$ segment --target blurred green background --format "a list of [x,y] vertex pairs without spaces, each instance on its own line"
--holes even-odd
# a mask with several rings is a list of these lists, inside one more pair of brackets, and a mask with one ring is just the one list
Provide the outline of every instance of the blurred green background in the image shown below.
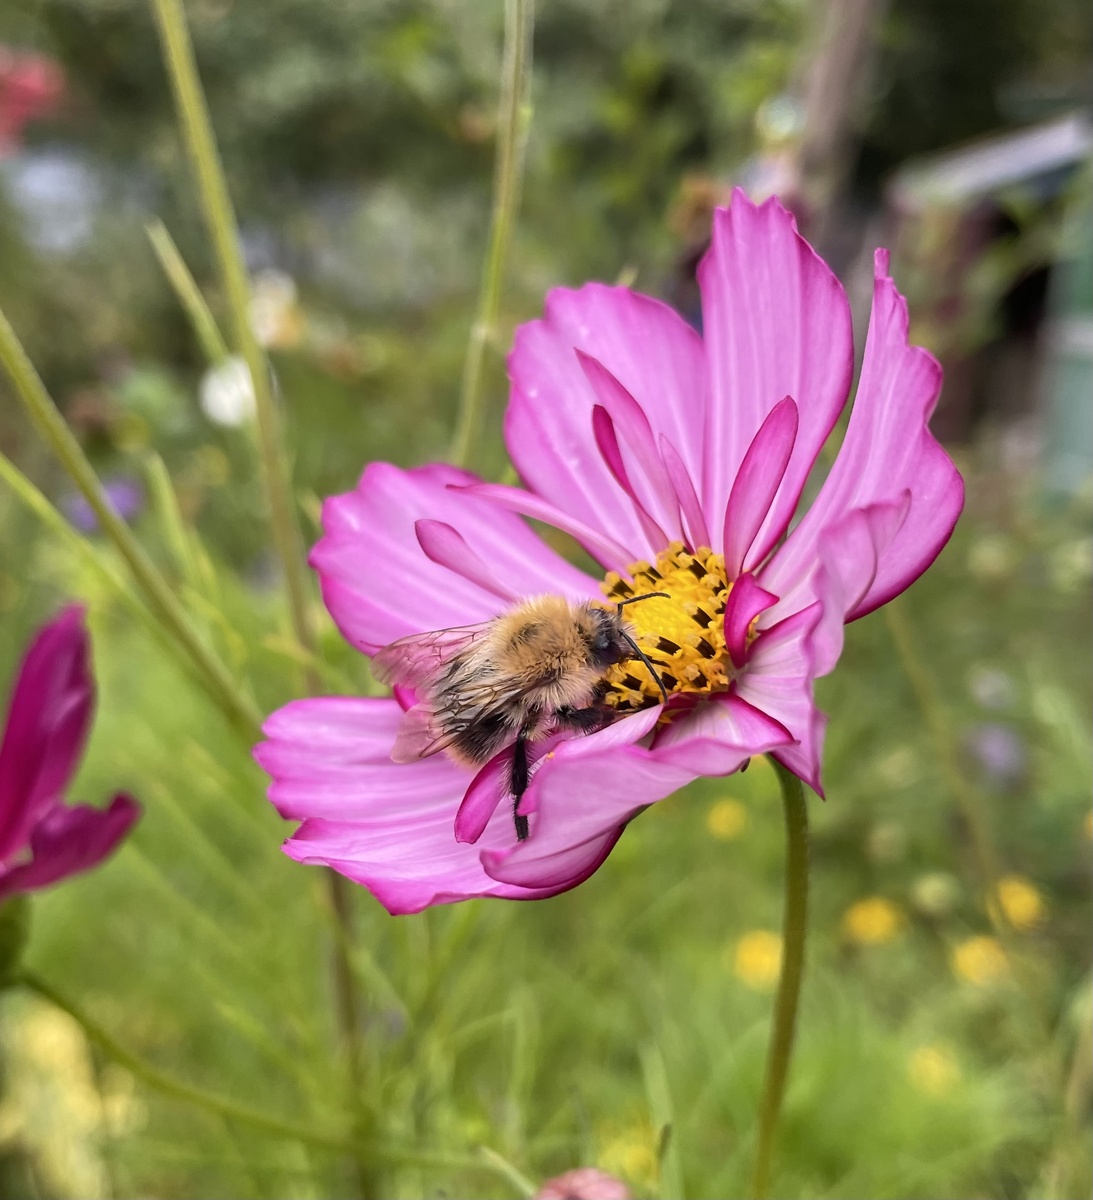
[[[944,357],[948,381],[937,424],[969,480],[968,509],[948,550],[905,599],[850,628],[843,662],[819,692],[828,713],[827,802],[814,801],[812,938],[799,1035],[776,1162],[777,1196],[1070,1198],[1090,1194],[1090,592],[1090,390],[1088,8],[1071,0],[859,3],[543,0],[537,13],[527,169],[507,276],[499,349],[554,284],[621,279],[689,309],[709,209],[731,183],[789,182],[803,223],[843,276],[860,316],[872,245],[891,244],[918,338]],[[533,905],[482,901],[394,921],[364,892],[354,894],[354,966],[362,993],[371,1135],[433,1156],[376,1166],[376,1196],[516,1196],[519,1182],[443,1161],[485,1144],[533,1180],[585,1163],[625,1177],[637,1196],[712,1198],[745,1194],[777,959],[783,847],[777,785],[759,761],[744,775],[699,784],[636,821],[604,867],[576,892]],[[503,8],[478,0],[197,0],[186,7],[255,283],[255,318],[274,365],[309,543],[322,496],[351,487],[369,459],[412,464],[445,455],[488,234]],[[226,315],[179,139],[151,13],[131,0],[6,0],[0,29],[0,302],[98,469],[131,499],[133,525],[227,664],[268,711],[298,693],[299,676],[267,530],[250,425],[233,414],[153,253],[145,227],[163,219],[222,323]],[[5,684],[33,627],[70,596],[89,603],[100,692],[99,719],[73,797],[95,801],[124,786],[146,805],[135,835],[105,867],[35,900],[30,962],[128,1047],[171,1075],[303,1124],[336,1127],[342,1075],[330,995],[331,919],[318,872],[290,863],[249,751],[74,545],[51,533],[0,485],[0,666]],[[15,1197],[341,1197],[356,1187],[344,1157],[201,1112],[142,1085],[46,1003],[14,991],[0,998],[0,1195]],[[22,416],[0,380],[0,446],[76,523],[86,522],[64,477]],[[840,100],[816,83],[832,53],[832,12],[867,22],[829,144],[814,129]],[[4,140],[14,56],[44,57],[64,83]],[[489,426],[473,465],[500,475],[504,364],[491,350],[486,375]],[[365,667],[321,615],[327,689],[363,691]],[[167,466],[196,566],[187,575],[161,504],[155,455]]]

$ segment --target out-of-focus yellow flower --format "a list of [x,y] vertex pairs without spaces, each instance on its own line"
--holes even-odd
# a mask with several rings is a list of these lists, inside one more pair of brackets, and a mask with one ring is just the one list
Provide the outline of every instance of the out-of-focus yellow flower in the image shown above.
[[746,827],[748,820],[747,808],[737,800],[726,798],[713,804],[707,814],[707,828],[711,835],[720,840],[731,841],[740,836]]
[[779,977],[782,959],[782,938],[770,930],[753,930],[740,937],[731,951],[727,949],[725,953],[726,964],[741,981],[754,990],[766,990],[774,986]]
[[89,1045],[83,1031],[70,1016],[37,1001],[13,1005],[13,1011],[5,1013],[5,1026],[0,1035],[0,1047],[5,1063],[5,1097],[0,1109],[0,1128],[6,1141],[15,1140],[24,1148],[42,1179],[46,1195],[71,1196],[98,1196],[106,1193],[107,1179],[101,1149],[104,1108],[96,1082]]
[[1010,875],[999,880],[996,891],[999,904],[1008,922],[1017,930],[1027,930],[1042,923],[1046,915],[1046,904],[1042,895],[1031,881],[1021,875]]
[[932,1044],[918,1047],[911,1055],[908,1061],[908,1070],[912,1083],[922,1091],[930,1095],[941,1096],[949,1093],[960,1080],[961,1072],[958,1064],[952,1053],[943,1046]]
[[648,1190],[655,1190],[659,1175],[659,1166],[655,1146],[655,1137],[651,1126],[639,1124],[607,1136],[601,1144],[598,1160],[599,1167],[610,1174],[620,1176]]
[[1001,945],[995,938],[988,936],[976,936],[962,942],[952,951],[952,967],[957,976],[977,986],[986,987],[999,982],[1009,974],[1009,962]]
[[881,944],[892,941],[900,931],[903,923],[903,915],[898,906],[884,897],[875,896],[863,899],[855,903],[845,912],[842,922],[843,933],[851,940],[863,944]]

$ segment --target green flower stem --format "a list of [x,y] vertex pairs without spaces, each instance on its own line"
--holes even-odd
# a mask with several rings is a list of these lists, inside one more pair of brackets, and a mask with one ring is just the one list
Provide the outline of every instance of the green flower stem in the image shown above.
[[220,365],[228,358],[230,352],[210,309],[165,225],[159,220],[148,225],[146,232],[166,276],[189,319],[194,333],[210,366]]
[[476,1155],[435,1153],[387,1145],[376,1146],[356,1141],[350,1134],[314,1128],[277,1117],[176,1079],[131,1051],[87,1014],[80,1006],[34,972],[22,971],[12,982],[20,984],[49,1002],[72,1018],[92,1044],[150,1088],[172,1099],[274,1137],[290,1139],[319,1149],[352,1155],[358,1160],[431,1169],[488,1173],[510,1182],[529,1195],[535,1189],[511,1164],[487,1147],[479,1147]]
[[[325,876],[333,927],[332,968],[337,1017],[346,1056],[346,1072],[350,1090],[350,1104],[355,1116],[358,1135],[365,1134],[369,1125],[369,1118],[364,1101],[364,1049],[360,1032],[361,1026],[360,1000],[352,958],[353,929],[350,884],[346,878],[332,869],[326,869]],[[358,1195],[364,1200],[380,1194],[375,1175],[359,1157],[356,1161]]]
[[535,1184],[506,1159],[490,1148],[483,1146],[479,1148],[479,1154],[484,1163],[488,1164],[511,1183],[523,1197],[533,1197],[538,1190]]
[[348,1136],[299,1125],[261,1112],[216,1094],[175,1079],[132,1052],[96,1022],[76,1003],[66,998],[53,986],[33,972],[23,971],[18,981],[75,1020],[89,1040],[108,1056],[152,1089],[174,1099],[274,1136],[287,1138],[331,1151],[355,1154],[359,1151]]
[[506,0],[503,63],[499,103],[491,226],[476,315],[467,346],[462,377],[460,406],[449,460],[459,466],[466,466],[480,437],[483,403],[483,370],[486,347],[496,341],[505,266],[519,200],[530,114],[530,92],[534,14],[534,0]]
[[196,65],[193,49],[180,0],[153,0],[163,51],[176,102],[179,119],[196,178],[204,218],[212,242],[228,304],[234,341],[249,369],[256,402],[259,449],[275,544],[284,574],[293,626],[299,644],[311,652],[316,644],[309,614],[309,590],[301,539],[282,443],[279,416],[272,389],[269,365],[253,331],[249,314],[251,293],[238,236],[237,226]]
[[[253,331],[249,313],[251,291],[240,246],[237,225],[196,64],[193,48],[180,0],[153,0],[164,55],[175,97],[179,120],[194,170],[205,221],[213,245],[229,309],[234,340],[248,367],[255,394],[259,449],[273,535],[282,566],[296,640],[306,653],[313,655],[317,645],[309,613],[309,588],[301,535],[285,456],[279,414],[273,395],[269,365]],[[356,983],[347,949],[351,939],[347,884],[333,871],[326,873],[330,903],[339,932],[334,949],[334,980],[338,1017],[346,1049],[351,1100],[363,1123],[360,1023]],[[357,1186],[362,1197],[375,1194],[362,1164]],[[306,670],[305,687],[310,694],[319,689],[315,671]]]
[[793,1045],[807,934],[808,872],[808,819],[803,785],[797,777],[771,758],[782,792],[786,834],[785,904],[783,918],[783,954],[759,1116],[758,1140],[751,1192],[753,1200],[765,1200],[769,1193],[772,1151]]
[[45,388],[8,321],[0,311],[0,357],[31,420],[93,510],[102,531],[120,553],[153,615],[194,665],[207,690],[228,715],[234,725],[252,741],[259,735],[261,717],[251,700],[242,693],[230,673],[202,639],[173,590],[114,507],[82,449]]

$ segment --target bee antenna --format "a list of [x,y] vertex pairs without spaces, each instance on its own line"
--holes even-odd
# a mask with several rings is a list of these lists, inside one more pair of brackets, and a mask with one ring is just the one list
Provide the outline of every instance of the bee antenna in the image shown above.
[[659,597],[664,598],[671,598],[669,593],[659,592],[651,592],[636,596],[617,602],[617,607],[620,613],[624,606],[651,598]]
[[[649,659],[636,642],[625,630],[620,630],[621,635],[633,650],[636,656],[646,667],[650,674],[657,684],[663,696],[666,706],[669,701],[669,695],[660,676]],[[646,597],[638,597],[643,600]]]
[[[649,659],[629,634],[620,629],[621,635],[633,650],[636,656],[646,667],[650,674],[657,684],[664,698],[666,706],[670,698],[660,676]],[[651,592],[636,596],[617,602],[617,613],[621,618],[623,606],[656,597],[671,598],[669,593],[661,592]]]

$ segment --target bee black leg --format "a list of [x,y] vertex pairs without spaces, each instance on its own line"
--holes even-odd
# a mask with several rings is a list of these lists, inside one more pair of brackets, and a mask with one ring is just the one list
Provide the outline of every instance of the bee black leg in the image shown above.
[[608,708],[592,706],[583,708],[564,706],[555,710],[555,720],[560,727],[587,734],[607,726],[614,720],[614,713]]
[[518,812],[520,802],[529,785],[529,764],[526,731],[522,728],[518,733],[514,744],[510,778],[511,791],[513,796],[513,816],[516,834],[518,841],[525,841],[529,834],[528,818]]

